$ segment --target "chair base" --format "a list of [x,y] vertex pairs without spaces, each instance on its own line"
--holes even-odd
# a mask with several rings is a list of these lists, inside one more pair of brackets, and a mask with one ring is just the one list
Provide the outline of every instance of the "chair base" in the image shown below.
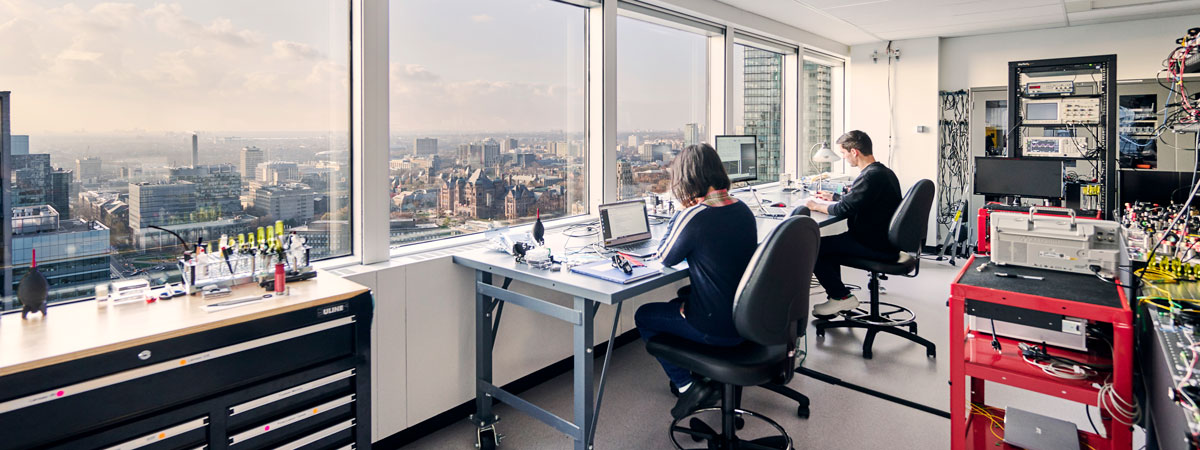
[[[916,322],[900,325],[891,325],[883,324],[888,318],[875,315],[867,315],[859,318],[865,320],[857,320],[848,318],[830,320],[826,319],[818,319],[813,322],[818,338],[824,338],[826,329],[835,328],[860,328],[868,331],[863,342],[863,357],[868,360],[873,358],[872,348],[876,335],[881,332],[898,336],[924,346],[926,348],[927,358],[936,358],[936,347],[934,343],[916,334]],[[898,328],[907,326],[908,330]]]
[[807,396],[784,385],[774,384],[769,383],[759,386],[770,391],[781,395],[797,402],[797,416],[802,419],[807,419],[810,415],[810,401]]
[[[767,417],[748,410],[739,409],[742,386],[724,385],[722,402],[719,408],[714,407],[698,409],[685,416],[673,421],[670,428],[671,440],[676,449],[682,450],[686,448],[677,440],[677,434],[686,434],[695,442],[706,441],[704,449],[737,450],[793,450],[792,441],[782,426]],[[778,435],[749,440],[743,440],[737,437],[737,431],[745,426],[745,417],[761,420],[777,431]],[[717,432],[694,415],[705,412],[721,412],[721,432]],[[685,427],[679,424],[690,417],[689,426]]]

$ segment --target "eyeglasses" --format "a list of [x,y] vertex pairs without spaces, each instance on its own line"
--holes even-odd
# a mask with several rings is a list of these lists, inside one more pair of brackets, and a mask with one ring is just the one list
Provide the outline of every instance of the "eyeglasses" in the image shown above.
[[627,275],[631,275],[633,272],[633,268],[630,262],[624,258],[620,255],[612,255],[612,266],[621,270]]

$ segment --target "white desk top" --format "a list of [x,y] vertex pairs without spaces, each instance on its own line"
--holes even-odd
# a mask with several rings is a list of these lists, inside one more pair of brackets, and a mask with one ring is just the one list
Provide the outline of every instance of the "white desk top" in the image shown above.
[[[315,279],[287,284],[292,295],[273,297],[260,302],[210,313],[200,308],[205,304],[200,295],[178,297],[149,304],[137,303],[98,308],[95,300],[50,307],[46,318],[39,314],[30,314],[28,320],[22,320],[19,313],[0,316],[0,376],[28,370],[244,322],[350,298],[368,291],[366,287],[323,271]],[[253,283],[233,288],[231,295],[209,303],[263,295],[265,291]]]

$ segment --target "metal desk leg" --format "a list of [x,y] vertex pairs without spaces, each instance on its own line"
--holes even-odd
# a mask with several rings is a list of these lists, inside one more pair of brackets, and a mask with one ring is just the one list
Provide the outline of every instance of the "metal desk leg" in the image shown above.
[[[492,413],[492,397],[480,387],[492,383],[493,361],[493,331],[492,310],[494,306],[492,298],[484,295],[476,288],[476,295],[476,388],[476,413],[469,419],[478,427],[477,444],[481,449],[495,448],[500,439],[493,425],[500,419]],[[492,273],[476,270],[476,281],[489,285],[492,280]]]
[[574,444],[574,450],[589,450],[588,435],[594,421],[593,397],[594,389],[593,354],[594,328],[594,318],[591,312],[591,301],[581,297],[574,297],[574,310],[582,313],[582,321],[573,328],[574,340],[574,365],[573,369],[574,385],[574,423],[580,430]]

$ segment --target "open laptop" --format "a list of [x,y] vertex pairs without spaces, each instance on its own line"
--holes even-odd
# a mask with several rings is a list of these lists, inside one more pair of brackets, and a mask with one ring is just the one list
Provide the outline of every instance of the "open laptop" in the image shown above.
[[641,199],[599,205],[602,242],[606,249],[616,251],[643,258],[656,255],[660,241],[653,238],[645,205],[645,201]]
[[1006,411],[1005,418],[1004,441],[1009,444],[1030,450],[1075,450],[1080,448],[1077,428],[1073,423],[1049,417],[1010,407]]

